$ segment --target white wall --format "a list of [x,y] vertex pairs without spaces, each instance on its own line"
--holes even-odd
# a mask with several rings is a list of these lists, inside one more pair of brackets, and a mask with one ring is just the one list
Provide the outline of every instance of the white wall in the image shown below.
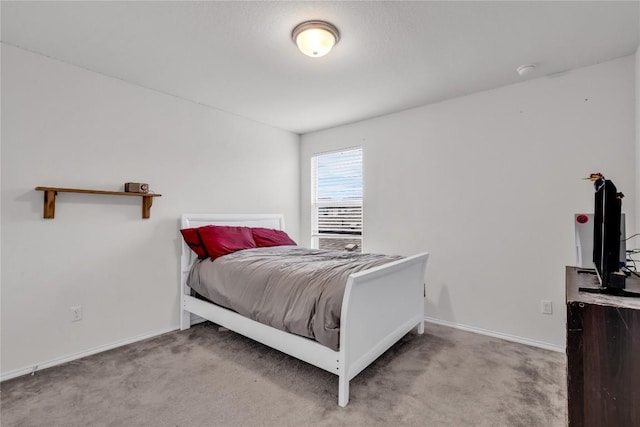
[[[2,375],[6,375],[17,370],[138,337],[178,327],[179,217],[182,212],[255,213],[283,212],[293,239],[299,238],[299,136],[238,117],[3,45],[2,50],[2,284],[1,293]],[[35,186],[50,186],[119,190],[126,181],[148,182],[161,197],[154,200],[150,219],[142,220],[139,198],[60,193],[57,198],[55,220],[42,220],[43,193],[34,191]],[[83,305],[84,320],[72,324],[70,306]]]
[[[328,130],[303,135],[301,151],[301,236],[310,236],[309,164],[313,153],[360,145],[364,146],[364,247],[365,251],[407,254],[423,251],[431,252],[427,276],[427,317],[532,341],[544,346],[563,348],[565,337],[564,281],[565,265],[575,263],[573,213],[592,210],[593,190],[590,183],[579,179],[600,170],[626,194],[625,211],[629,213],[628,225],[633,231],[635,214],[634,107],[634,57],[628,57],[546,78],[542,78]],[[552,316],[540,314],[541,299],[551,299],[555,310]]]

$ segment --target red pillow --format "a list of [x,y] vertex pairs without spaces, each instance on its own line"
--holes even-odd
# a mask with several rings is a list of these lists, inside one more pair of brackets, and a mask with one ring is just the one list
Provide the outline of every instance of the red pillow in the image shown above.
[[198,232],[208,254],[212,260],[224,255],[243,249],[255,248],[256,244],[253,238],[250,227],[224,226],[207,226],[199,228]]
[[198,232],[198,228],[189,228],[187,229],[181,229],[180,231],[185,241],[190,248],[197,254],[198,258],[204,259],[208,256],[206,249],[201,240]]
[[286,232],[279,230],[263,228],[252,228],[253,237],[258,248],[259,247],[266,247],[288,245],[297,245],[295,241],[294,241],[288,236]]

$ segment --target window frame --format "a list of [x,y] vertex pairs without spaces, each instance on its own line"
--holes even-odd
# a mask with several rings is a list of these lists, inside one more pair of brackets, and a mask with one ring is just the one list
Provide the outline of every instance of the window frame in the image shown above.
[[[311,157],[311,187],[310,191],[311,207],[311,247],[316,249],[320,247],[320,239],[342,240],[357,241],[358,246],[355,250],[361,250],[364,236],[364,211],[363,207],[364,201],[364,150],[362,146],[353,146],[330,151],[315,153]],[[351,151],[360,151],[360,170],[361,180],[360,191],[362,195],[360,199],[344,199],[322,200],[318,200],[318,159],[323,156]],[[320,231],[319,214],[320,208],[345,207],[346,209],[359,208],[359,222],[359,230],[353,233],[343,232],[330,233]]]

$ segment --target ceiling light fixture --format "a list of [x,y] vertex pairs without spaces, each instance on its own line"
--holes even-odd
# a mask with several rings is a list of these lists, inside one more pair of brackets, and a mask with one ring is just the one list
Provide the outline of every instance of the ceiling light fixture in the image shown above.
[[334,45],[338,43],[340,37],[338,29],[333,25],[327,22],[314,20],[315,21],[306,21],[296,26],[292,32],[292,38],[302,53],[311,57],[320,57],[325,55],[330,52]]

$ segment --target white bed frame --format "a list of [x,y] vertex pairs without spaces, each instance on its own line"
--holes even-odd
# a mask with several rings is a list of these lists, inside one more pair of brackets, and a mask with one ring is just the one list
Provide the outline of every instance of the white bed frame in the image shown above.
[[[349,381],[362,371],[415,326],[420,334],[424,333],[424,282],[428,253],[419,254],[350,275],[346,287],[341,310],[340,351],[334,351],[312,340],[285,332],[249,319],[232,311],[191,296],[186,281],[191,265],[197,257],[183,241],[181,261],[181,305],[180,326],[183,331],[192,325],[192,313],[203,318],[339,376],[338,404],[343,407],[349,402]],[[278,214],[221,215],[217,214],[182,214],[181,229],[208,225],[226,225],[260,227],[284,230],[284,217]]]

